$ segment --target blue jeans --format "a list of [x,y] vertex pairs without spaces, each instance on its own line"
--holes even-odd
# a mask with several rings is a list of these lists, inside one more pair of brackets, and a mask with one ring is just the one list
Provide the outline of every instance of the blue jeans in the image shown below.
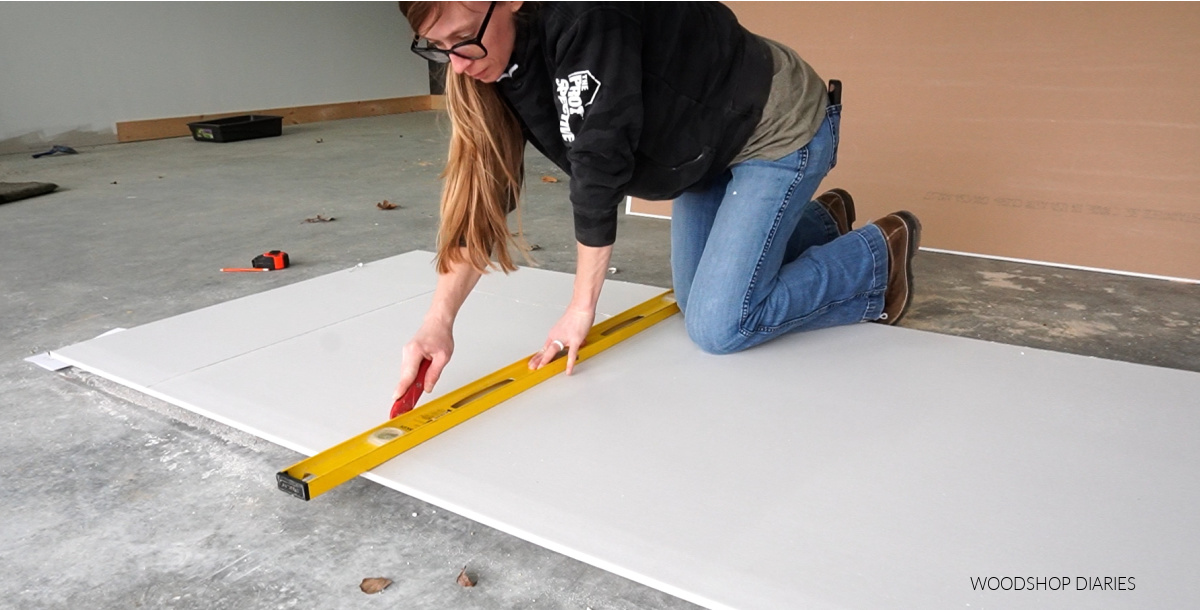
[[674,288],[691,339],[708,353],[730,353],[749,348],[786,333],[879,319],[887,282],[888,252],[881,230],[870,224],[839,237],[833,217],[812,198],[823,178],[836,163],[841,106],[830,106],[819,131],[807,145],[776,161],[752,160],[733,165],[705,191],[684,193],[674,201],[672,213],[672,267]]

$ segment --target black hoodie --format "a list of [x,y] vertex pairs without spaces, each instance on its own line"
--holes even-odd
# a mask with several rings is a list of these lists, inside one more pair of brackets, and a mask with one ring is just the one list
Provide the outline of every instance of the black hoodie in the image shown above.
[[590,247],[607,246],[615,241],[618,208],[626,195],[658,200],[672,199],[685,191],[701,187],[724,170],[743,147],[760,120],[770,89],[774,69],[767,45],[740,25],[731,11],[719,3],[690,2],[546,2],[519,22],[509,71],[497,83],[498,90],[518,116],[527,140],[571,177],[570,188],[577,241]]

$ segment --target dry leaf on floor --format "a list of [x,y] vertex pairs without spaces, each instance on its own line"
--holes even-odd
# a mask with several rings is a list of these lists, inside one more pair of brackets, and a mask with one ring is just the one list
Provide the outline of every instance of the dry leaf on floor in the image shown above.
[[331,222],[337,219],[333,217],[325,217],[319,214],[312,218],[307,218],[303,221],[306,223],[316,223]]
[[391,210],[401,207],[397,204],[390,203],[388,200],[384,200],[376,204],[376,207],[382,210]]
[[464,587],[473,587],[476,583],[466,571],[465,565],[457,578],[457,583]]
[[548,183],[556,183],[559,181],[557,178],[547,175],[545,175],[541,178],[543,182]]
[[533,244],[529,246],[529,250],[532,251],[537,251],[542,249],[543,248],[539,245],[537,244]]
[[423,167],[427,167],[432,165],[432,163],[427,161],[419,161],[416,165]]
[[364,578],[360,585],[360,588],[364,593],[371,594],[379,593],[389,586],[393,582],[389,579],[380,577],[374,578]]

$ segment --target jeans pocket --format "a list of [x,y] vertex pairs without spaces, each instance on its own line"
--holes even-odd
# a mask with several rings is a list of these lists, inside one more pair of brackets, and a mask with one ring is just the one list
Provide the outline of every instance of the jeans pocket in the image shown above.
[[842,104],[828,106],[826,113],[826,121],[831,131],[832,139],[832,149],[830,169],[833,169],[837,163],[837,153],[840,140],[840,117]]

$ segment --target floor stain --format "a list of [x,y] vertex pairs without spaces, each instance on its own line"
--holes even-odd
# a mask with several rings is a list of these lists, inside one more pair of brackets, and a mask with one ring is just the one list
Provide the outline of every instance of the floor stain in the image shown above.
[[1014,336],[1031,337],[1041,336],[1045,338],[1064,339],[1085,339],[1095,337],[1108,337],[1125,335],[1130,333],[1119,332],[1118,326],[1102,321],[1068,320],[1046,323],[1021,320],[1011,322],[1005,329],[1007,333]]
[[1045,284],[1044,278],[1033,276],[1024,276],[1002,272],[978,271],[976,272],[984,278],[983,285],[991,287],[1033,292],[1035,288],[1020,285],[1012,280],[1030,280],[1035,281],[1039,284]]
[[1060,326],[1048,328],[1050,336],[1058,338],[1071,338],[1075,339],[1109,335],[1119,331],[1115,325],[1105,322],[1077,320],[1063,322]]

